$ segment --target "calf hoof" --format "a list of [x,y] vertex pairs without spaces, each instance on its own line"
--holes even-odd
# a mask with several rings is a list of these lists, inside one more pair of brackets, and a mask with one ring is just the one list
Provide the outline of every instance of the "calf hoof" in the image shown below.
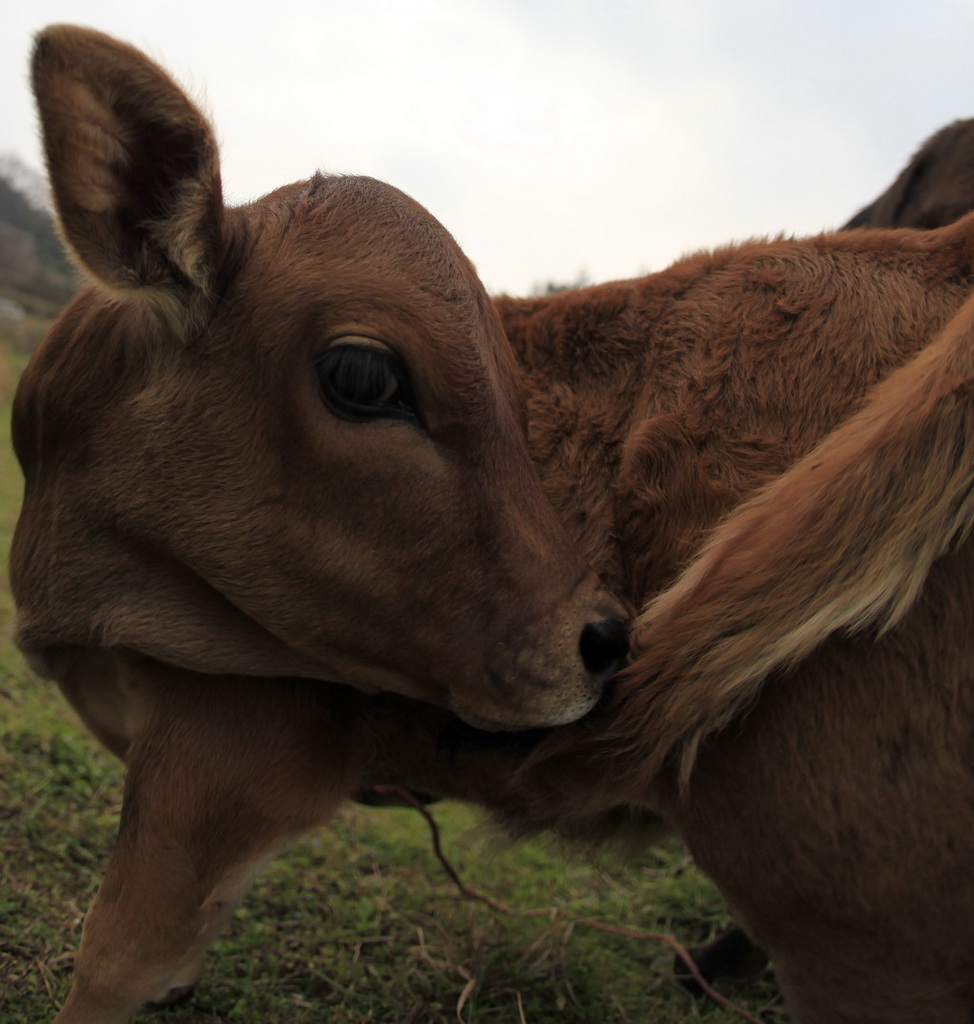
[[165,995],[158,999],[146,1003],[144,1009],[148,1012],[152,1012],[167,1008],[188,1001],[194,990],[195,985],[183,985],[171,988]]
[[[754,979],[762,973],[769,963],[768,955],[759,947],[739,928],[731,927],[722,933],[709,944],[687,950],[704,980],[709,984],[716,987],[722,984],[732,987]],[[696,995],[703,994],[703,990],[688,969],[681,957],[675,957],[674,977],[685,989]]]

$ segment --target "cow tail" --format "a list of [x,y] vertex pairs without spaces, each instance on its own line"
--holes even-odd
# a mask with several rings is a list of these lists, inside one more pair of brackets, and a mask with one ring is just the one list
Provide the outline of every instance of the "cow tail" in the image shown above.
[[921,591],[933,562],[964,540],[974,524],[974,296],[926,349],[871,390],[861,410],[837,428],[813,451],[739,507],[716,528],[702,552],[673,585],[647,607],[635,624],[632,640],[634,660],[619,688],[628,736],[638,735],[638,772],[648,778],[667,760],[675,760],[682,784],[687,784],[701,740],[724,727],[754,700],[768,674],[793,666],[832,634],[873,628],[879,635],[899,622]]

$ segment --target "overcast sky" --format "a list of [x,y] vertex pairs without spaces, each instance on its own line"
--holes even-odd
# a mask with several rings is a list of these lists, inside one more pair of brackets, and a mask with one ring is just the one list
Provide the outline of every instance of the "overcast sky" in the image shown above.
[[170,0],[165,5],[113,0],[15,0],[5,5],[0,40],[0,150],[41,167],[26,71],[32,33],[50,21],[71,21],[102,29],[146,50],[204,102],[222,141],[227,201],[243,202],[317,169],[368,174],[394,183],[424,204],[454,233],[492,291],[524,293],[549,280],[607,280],[659,269],[686,251],[757,235],[812,232],[840,224],[884,189],[924,139],[949,121],[974,116],[974,0],[583,0]]

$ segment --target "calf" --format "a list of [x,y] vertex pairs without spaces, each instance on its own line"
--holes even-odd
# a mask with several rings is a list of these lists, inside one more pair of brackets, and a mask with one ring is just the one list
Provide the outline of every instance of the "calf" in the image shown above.
[[[486,301],[469,266],[437,223],[394,190],[358,179],[313,178],[234,211],[220,205],[213,138],[200,114],[164,74],[135,51],[93,33],[57,28],[40,37],[34,75],[63,232],[96,282],[60,318],[21,382],[14,433],[28,488],[11,558],[21,643],[57,680],[89,726],[129,766],[118,842],[86,920],[73,987],[58,1024],[122,1024],[142,1003],[167,1001],[198,979],[206,947],[267,857],[361,786],[391,782],[481,802],[517,830],[545,829],[596,839],[675,826],[753,937],[770,951],[795,1020],[803,1024],[968,1024],[974,1011],[974,752],[972,491],[974,468],[974,217],[933,233],[868,231],[739,246],[693,256],[656,275],[533,299]],[[635,609],[631,662],[594,711],[580,718],[621,655],[620,609]],[[484,723],[534,730],[484,733]]]

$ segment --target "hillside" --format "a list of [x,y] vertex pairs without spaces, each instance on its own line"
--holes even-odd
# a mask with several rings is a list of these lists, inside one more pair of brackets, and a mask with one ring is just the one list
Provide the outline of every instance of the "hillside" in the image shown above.
[[29,347],[35,336],[34,322],[51,318],[73,293],[78,284],[78,278],[63,250],[50,213],[46,207],[46,191],[40,176],[26,167],[14,156],[0,157],[0,322],[4,335],[11,335],[22,344]]

